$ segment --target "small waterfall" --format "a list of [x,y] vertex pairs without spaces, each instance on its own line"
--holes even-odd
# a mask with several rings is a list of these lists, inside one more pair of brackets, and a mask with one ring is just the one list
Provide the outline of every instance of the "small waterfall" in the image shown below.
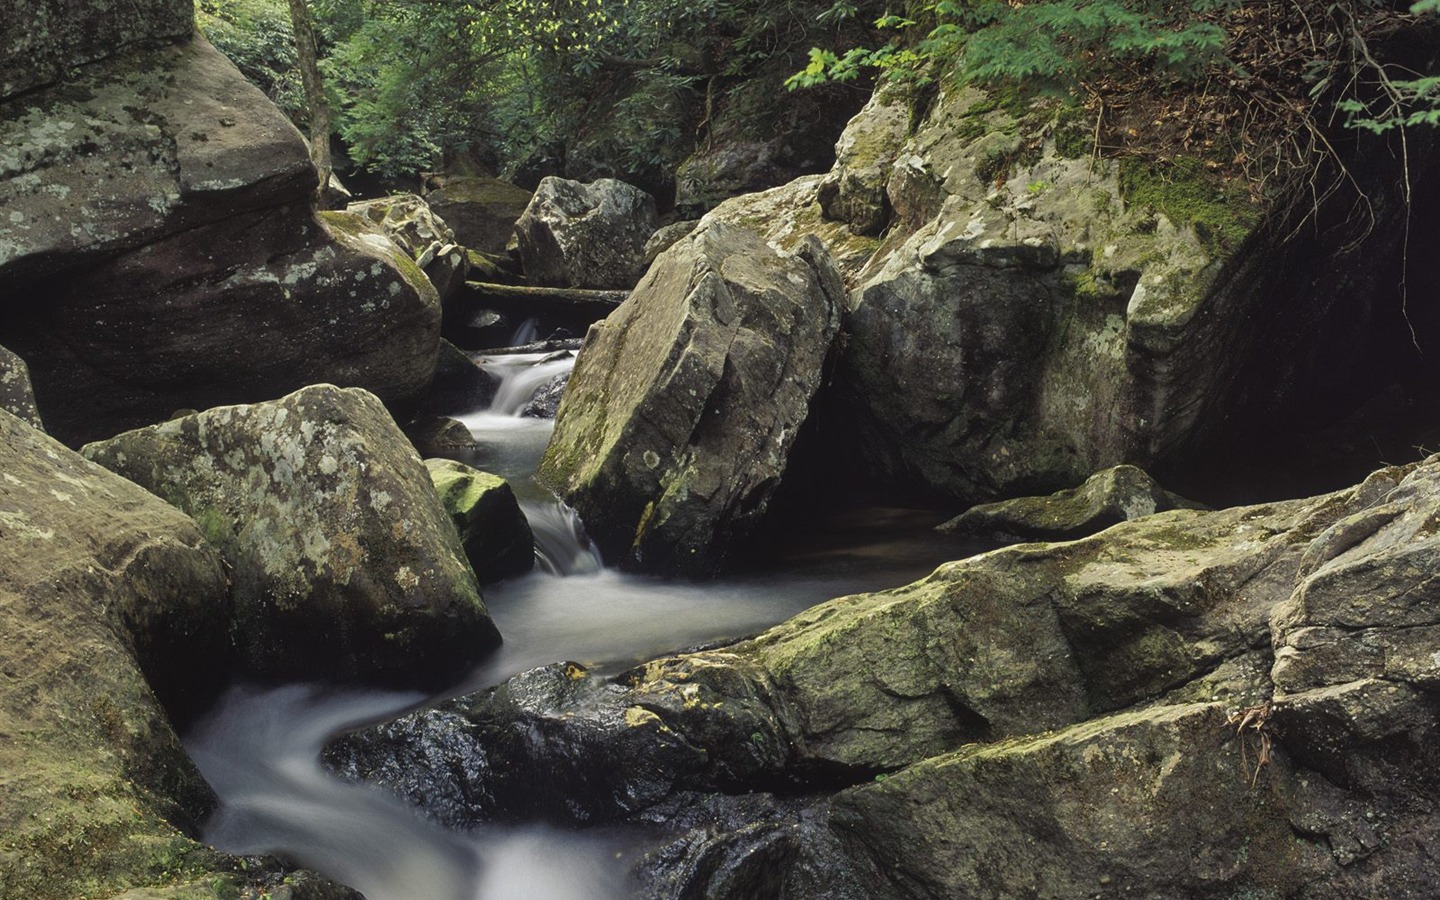
[[547,575],[563,577],[599,573],[604,567],[599,551],[590,541],[577,514],[568,506],[558,500],[544,501],[527,500],[520,503],[534,534],[536,562],[538,568]]
[[541,356],[522,354],[511,357],[488,357],[486,368],[502,379],[490,407],[490,412],[498,415],[519,416],[538,390],[556,376],[569,371],[574,366],[574,356],[568,353]]

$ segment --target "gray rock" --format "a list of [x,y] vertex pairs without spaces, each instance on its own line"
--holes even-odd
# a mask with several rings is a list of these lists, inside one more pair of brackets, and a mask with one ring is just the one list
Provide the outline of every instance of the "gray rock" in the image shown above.
[[0,4],[0,20],[25,26],[7,28],[0,36],[0,100],[52,83],[72,70],[145,45],[186,39],[194,32],[194,9],[190,0],[143,0],[122,4],[85,4],[83,12],[72,8],[12,0]]
[[431,209],[453,229],[457,240],[465,247],[486,254],[504,254],[512,237],[515,225],[531,200],[533,193],[503,180],[482,176],[465,176],[447,175],[440,179],[438,186],[427,193],[425,198]]
[[0,347],[0,408],[14,415],[37,429],[45,430],[37,408],[27,366],[22,359],[3,347]]
[[86,456],[138,483],[192,515],[232,569],[238,650],[244,667],[253,674],[276,678],[358,678],[435,686],[457,676],[482,653],[500,642],[453,529],[419,458],[376,398],[364,391],[319,384],[270,403],[218,408],[131,432],[84,448]]
[[1093,534],[1120,522],[1175,509],[1196,509],[1204,507],[1164,490],[1143,470],[1123,464],[1094,474],[1079,487],[1043,497],[1027,497],[976,506],[937,528],[942,531],[1010,539],[1053,541],[1075,539]]
[[469,265],[465,248],[460,246],[452,229],[434,213],[424,199],[412,194],[399,194],[346,205],[345,211],[365,218],[401,247],[422,270],[435,288],[443,304],[462,287]]
[[[87,461],[7,412],[0,411],[0,626],[7,638],[0,644],[0,755],[6,775],[0,782],[0,822],[7,850],[0,854],[0,881],[8,895],[49,898],[117,894],[132,888],[173,884],[178,860],[197,879],[219,860],[185,835],[214,805],[213,795],[188,760],[162,706],[192,714],[227,672],[229,601],[221,560],[189,518],[139,487]],[[78,852],[103,837],[105,846]]]
[[899,85],[886,85],[877,90],[864,108],[847,125],[836,146],[836,162],[820,186],[818,198],[826,218],[846,223],[856,235],[879,235],[890,221],[890,202],[886,191],[892,168],[909,134],[911,116],[909,91]]
[[626,290],[634,286],[644,272],[646,243],[658,225],[654,199],[639,189],[615,179],[600,179],[588,185],[549,176],[542,180],[515,229],[523,269],[529,278],[542,285]]
[[563,372],[556,375],[537,389],[529,401],[521,411],[521,417],[552,419],[556,417],[571,376],[571,372]]
[[426,459],[425,464],[433,484],[456,529],[471,567],[482,584],[529,572],[534,566],[534,535],[511,487],[504,479],[475,469],[457,461],[445,459]]
[[700,220],[694,219],[676,222],[660,227],[647,241],[644,248],[644,259],[646,268],[663,252],[685,237],[692,233],[699,224]]
[[473,434],[463,422],[449,417],[431,416],[418,418],[407,425],[404,430],[406,435],[422,457],[427,457],[473,450],[476,445]]
[[604,322],[593,327],[577,361],[539,475],[579,512],[606,556],[626,566],[655,572],[714,573],[732,548],[757,526],[785,470],[788,453],[807,415],[838,323],[841,282],[833,263],[818,241],[807,242],[796,255],[781,254],[749,231],[714,221],[662,254],[630,298]]
[[318,220],[312,209],[315,175],[301,137],[268,100],[202,39],[124,56],[81,69],[70,83],[6,100],[0,112],[0,193],[8,219],[0,238],[0,292],[14,299],[7,320],[6,345],[26,359],[51,432],[71,444],[163,419],[173,409],[273,398],[307,384],[325,381],[368,388],[388,403],[404,406],[425,389],[433,372],[441,312],[433,289],[408,256],[389,243]]

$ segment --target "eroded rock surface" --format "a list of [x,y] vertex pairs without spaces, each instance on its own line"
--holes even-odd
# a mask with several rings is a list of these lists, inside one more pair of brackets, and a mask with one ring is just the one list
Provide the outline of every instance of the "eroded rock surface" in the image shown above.
[[0,408],[14,415],[33,427],[43,430],[43,425],[38,412],[30,379],[28,367],[21,358],[3,347],[0,347]]
[[832,261],[819,242],[804,243],[797,254],[781,254],[748,230],[713,221],[662,254],[630,298],[606,320],[592,328],[573,371],[539,475],[577,510],[607,557],[629,567],[658,572],[705,574],[717,571],[732,548],[756,527],[785,471],[787,455],[807,417],[838,322],[841,281]]
[[243,666],[253,674],[274,678],[347,678],[441,685],[499,642],[457,536],[418,456],[377,399],[364,391],[319,384],[270,403],[218,408],[131,432],[85,448],[86,456],[138,483],[191,515],[230,565],[236,613],[236,641]]
[[552,177],[543,178],[530,203],[514,227],[524,272],[537,283],[550,286],[626,290],[636,285],[645,269],[645,245],[658,226],[654,198],[640,189],[614,179],[603,178],[589,184]]
[[432,288],[407,256],[389,243],[329,230],[313,214],[314,173],[300,135],[268,100],[203,39],[123,55],[83,68],[67,83],[0,102],[0,200],[7,220],[0,230],[0,336],[29,364],[39,404],[51,410],[46,427],[60,439],[74,444],[166,418],[174,410],[272,398],[305,385],[325,381],[369,388],[388,403],[404,405],[425,389],[433,373],[441,313]]
[[941,531],[1026,540],[1070,540],[1093,534],[1120,522],[1174,509],[1204,508],[1162,488],[1142,470],[1133,466],[1121,465],[1093,474],[1081,486],[1044,497],[1025,497],[972,507],[961,515],[939,526]]
[[[1247,892],[1274,897],[1423,896],[1440,871],[1430,847],[1436,839],[1439,635],[1431,604],[1435,523],[1440,515],[1440,456],[1418,466],[1382,470],[1354,489],[1305,500],[1217,511],[1180,510],[1143,517],[1076,542],[1017,546],[948,564],[914,586],[825,603],[751,640],[652,662],[615,679],[597,679],[575,665],[547,667],[336,749],[334,761],[350,775],[370,776],[423,803],[426,790],[452,799],[434,814],[461,823],[471,797],[487,818],[536,812],[567,821],[666,822],[685,833],[638,864],[647,896],[932,898],[1120,895],[1199,898]],[[512,782],[522,759],[557,775],[558,789]],[[489,754],[484,765],[456,767],[451,753],[474,754],[480,746]]]
[[459,245],[453,231],[421,197],[411,194],[398,194],[347,205],[344,212],[358,215],[375,225],[387,236],[404,250],[435,287],[442,304],[463,286],[469,265],[465,248]]
[[[229,652],[229,599],[222,560],[187,516],[142,489],[83,458],[6,412],[0,410],[0,632],[0,816],[0,895],[41,900],[120,896],[222,898],[265,888],[262,865],[243,873],[239,863],[197,843],[198,823],[214,807],[214,796],[186,757],[167,714],[193,714],[225,677]],[[296,897],[342,897],[297,889]]]

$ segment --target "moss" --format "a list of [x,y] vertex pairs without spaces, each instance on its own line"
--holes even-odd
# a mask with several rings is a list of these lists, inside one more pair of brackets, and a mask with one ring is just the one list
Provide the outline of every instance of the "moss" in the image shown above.
[[1160,164],[1134,157],[1127,157],[1120,162],[1119,181],[1121,196],[1129,204],[1144,206],[1164,215],[1178,226],[1193,228],[1205,249],[1216,256],[1232,252],[1240,246],[1258,221],[1259,211],[1246,195],[1226,187],[1219,178],[1208,171],[1201,160],[1185,157]]
[[1094,135],[1082,108],[1072,105],[1062,106],[1057,113],[1052,130],[1056,153],[1059,157],[1067,159],[1082,159],[1090,156],[1094,151]]

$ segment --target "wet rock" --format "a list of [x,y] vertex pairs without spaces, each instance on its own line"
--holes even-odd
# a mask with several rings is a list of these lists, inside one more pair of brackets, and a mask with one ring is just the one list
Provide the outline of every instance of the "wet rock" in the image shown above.
[[5,100],[0,114],[0,197],[9,217],[0,245],[0,292],[15,299],[0,315],[6,345],[26,360],[51,433],[73,444],[162,419],[173,409],[268,399],[321,380],[367,388],[397,408],[414,400],[432,378],[440,312],[433,289],[408,256],[388,242],[329,228],[312,211],[315,176],[302,138],[267,99],[207,43],[195,41],[121,56],[78,70],[68,83]]
[[552,378],[536,390],[531,399],[521,411],[521,417],[555,419],[571,374],[570,372],[562,372]]
[[104,896],[224,871],[220,857],[187,837],[216,802],[181,747],[161,702],[177,714],[193,713],[224,676],[228,651],[228,595],[221,560],[190,519],[137,486],[94,465],[8,413],[0,410],[0,621],[6,639],[0,645],[0,741],[0,830],[6,837],[0,855],[0,882],[6,895],[58,900],[83,895]]
[[515,226],[523,270],[535,283],[552,286],[626,290],[634,286],[644,272],[646,243],[658,225],[654,199],[639,189],[615,179],[601,179],[589,184],[549,177],[542,180],[531,202]]
[[0,408],[14,415],[33,427],[44,430],[35,401],[28,368],[22,359],[3,347],[0,347]]
[[425,464],[431,479],[458,533],[466,555],[478,579],[482,584],[529,572],[534,566],[534,539],[529,525],[509,484],[503,479],[452,460],[442,459],[426,459]]
[[505,181],[491,177],[447,175],[440,179],[438,186],[428,192],[425,198],[431,209],[453,229],[456,239],[466,248],[486,254],[505,255],[517,221],[530,203],[532,192]]
[[1204,508],[1163,489],[1142,470],[1134,466],[1122,465],[1098,472],[1079,487],[1044,497],[1026,497],[973,507],[961,515],[939,526],[941,531],[998,537],[1005,539],[1056,541],[1071,540],[1093,534],[1118,523],[1169,510]]
[[421,417],[408,424],[403,431],[422,457],[439,456],[449,453],[456,453],[475,449],[476,444],[473,434],[463,422],[449,417]]
[[452,229],[434,213],[424,199],[412,194],[399,194],[347,205],[344,211],[362,217],[378,227],[388,237],[404,250],[422,270],[435,288],[443,305],[463,285],[468,269],[468,258],[464,248],[459,245]]
[[270,403],[218,408],[124,434],[85,448],[86,456],[142,485],[192,516],[231,568],[236,614],[235,634],[242,665],[251,674],[272,678],[348,678],[439,686],[457,675],[499,640],[446,514],[418,457],[375,397],[363,391],[320,384]]
[[426,409],[439,413],[463,413],[485,408],[490,403],[499,387],[499,381],[475,363],[469,355],[448,341],[442,340],[438,351],[435,377],[424,405]]
[[593,328],[577,361],[539,475],[579,512],[607,558],[634,569],[702,575],[718,571],[730,550],[756,528],[785,470],[788,453],[807,415],[838,321],[842,286],[833,262],[818,242],[806,242],[795,255],[779,253],[751,232],[715,221],[663,253],[632,295],[613,315]]

